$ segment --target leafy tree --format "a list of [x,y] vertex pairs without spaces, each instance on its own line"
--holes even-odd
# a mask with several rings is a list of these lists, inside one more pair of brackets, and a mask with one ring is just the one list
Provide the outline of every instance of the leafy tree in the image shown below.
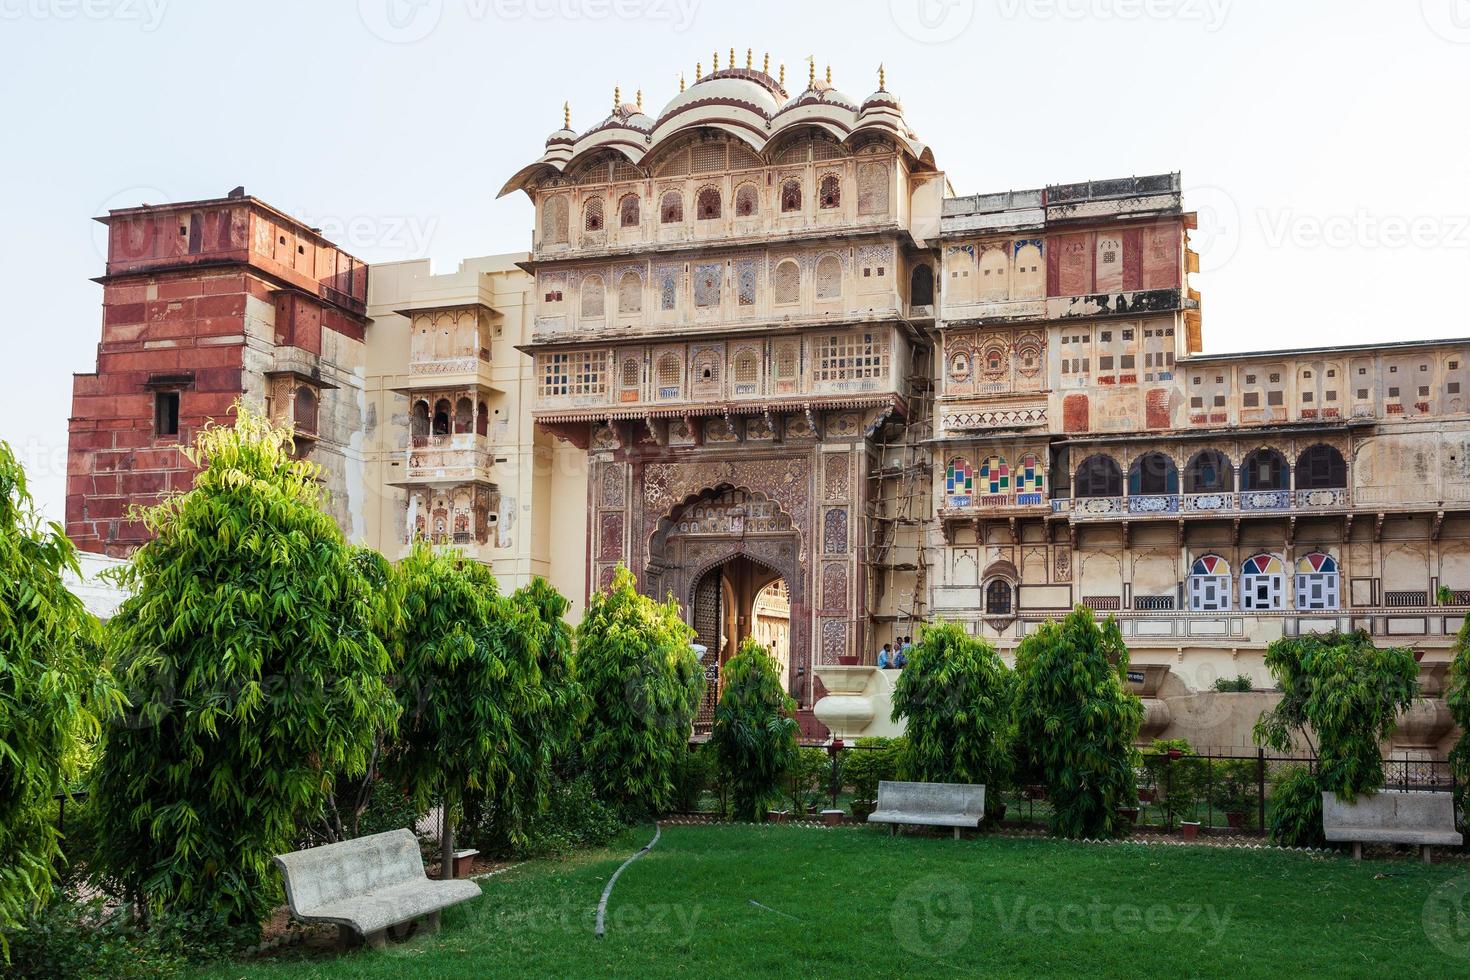
[[1316,774],[1304,766],[1292,766],[1284,770],[1275,781],[1271,797],[1272,804],[1268,818],[1268,828],[1272,841],[1286,847],[1322,847],[1327,845],[1323,825],[1323,807],[1321,786]]
[[495,616],[490,629],[490,641],[495,650],[520,649],[517,633],[530,615],[536,624],[533,662],[527,665],[526,684],[511,702],[512,719],[511,738],[505,747],[506,762],[513,777],[492,786],[477,787],[467,793],[464,801],[466,820],[480,835],[475,844],[505,854],[526,846],[528,828],[548,805],[552,787],[575,781],[575,747],[586,708],[573,672],[572,631],[564,619],[568,601],[542,578],[536,578],[507,599],[515,614]]
[[538,659],[546,627],[529,608],[500,595],[491,569],[456,552],[439,552],[421,540],[397,566],[403,590],[403,631],[398,639],[397,693],[402,713],[398,737],[390,756],[389,770],[423,809],[440,803],[444,808],[442,855],[445,877],[449,876],[454,824],[462,818],[466,797],[474,792],[495,796],[526,770],[526,756],[516,732],[517,713],[531,709],[546,696],[540,686]]
[[675,800],[674,778],[691,734],[693,718],[703,691],[703,673],[690,644],[694,632],[681,619],[673,597],[661,604],[637,593],[632,573],[620,566],[608,591],[594,595],[577,632],[576,672],[590,706],[582,747],[583,757],[601,798],[614,803],[628,813],[666,812]]
[[1464,788],[1470,779],[1470,617],[1466,617],[1453,647],[1446,692],[1447,706],[1461,734],[1451,751],[1449,758],[1456,785],[1462,798],[1460,809],[1462,813]]
[[1129,655],[1116,622],[1111,617],[1099,626],[1091,610],[1080,605],[1060,623],[1050,621],[1022,640],[1017,650],[1018,700],[1018,736],[1024,762],[1043,773],[1053,805],[1051,832],[1068,837],[1110,837],[1125,833],[1128,825],[1117,810],[1136,805],[1135,769],[1139,757],[1134,745],[1143,716],[1141,701],[1123,686]]
[[300,821],[320,812],[338,777],[362,774],[369,766],[377,732],[392,724],[397,709],[385,679],[389,658],[379,636],[383,613],[359,551],[348,545],[336,523],[323,510],[317,465],[291,457],[291,433],[239,405],[234,428],[209,425],[185,454],[198,469],[194,489],[140,513],[153,539],[138,550],[121,578],[134,591],[106,626],[107,643],[133,707],[126,721],[110,727],[95,777],[94,800],[103,834],[100,868],[140,905],[206,914],[225,924],[256,927],[279,893],[270,857],[292,848]]
[[990,644],[971,636],[954,623],[940,623],[923,630],[896,684],[893,697],[892,721],[906,718],[905,739],[899,766],[908,778],[926,782],[982,784],[988,786],[987,809],[998,812],[999,791],[1009,778],[1014,725],[1015,677]]
[[56,523],[43,524],[27,488],[24,472],[7,443],[0,442],[0,957],[6,953],[3,930],[17,927],[27,914],[44,906],[52,893],[55,867],[61,858],[58,835],[51,818],[54,796],[69,788],[83,758],[85,745],[101,734],[99,721],[119,709],[121,698],[100,662],[96,621],[64,586],[63,572],[79,573],[74,547]]
[[724,668],[724,688],[716,708],[711,742],[730,777],[736,819],[759,821],[767,802],[779,793],[782,776],[797,757],[796,702],[784,691],[775,662],[755,637],[746,637]]
[[1410,651],[1398,648],[1378,649],[1365,631],[1350,633],[1311,634],[1280,639],[1269,644],[1264,662],[1276,677],[1283,692],[1283,700],[1260,716],[1253,731],[1256,742],[1282,752],[1291,750],[1294,735],[1299,735],[1311,745],[1308,726],[1317,734],[1318,778],[1322,790],[1333,792],[1350,802],[1360,793],[1372,794],[1384,785],[1381,744],[1394,729],[1396,713],[1410,705],[1417,692],[1417,666]]

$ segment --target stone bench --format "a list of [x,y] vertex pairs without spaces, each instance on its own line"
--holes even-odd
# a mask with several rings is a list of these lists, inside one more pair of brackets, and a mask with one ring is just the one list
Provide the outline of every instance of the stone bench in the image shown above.
[[888,781],[880,781],[876,810],[868,816],[868,822],[889,824],[891,834],[896,834],[899,825],[952,827],[954,836],[958,840],[962,828],[978,828],[984,816],[985,785]]
[[1354,859],[1362,859],[1362,843],[1392,843],[1420,845],[1425,862],[1432,862],[1431,847],[1437,845],[1460,845],[1463,841],[1455,826],[1453,793],[1447,792],[1403,791],[1385,790],[1370,796],[1359,794],[1354,803],[1347,803],[1328,791],[1323,793],[1323,830],[1328,842],[1352,842]]
[[276,856],[273,860],[282,872],[287,901],[293,915],[301,921],[335,923],[345,946],[362,942],[374,947],[384,946],[388,929],[424,918],[427,928],[437,931],[441,909],[481,895],[480,886],[469,880],[430,880],[425,874],[417,838],[407,828]]

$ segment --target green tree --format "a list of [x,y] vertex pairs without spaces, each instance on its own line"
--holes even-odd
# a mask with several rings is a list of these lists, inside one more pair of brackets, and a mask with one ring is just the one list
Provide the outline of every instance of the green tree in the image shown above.
[[1464,788],[1470,780],[1470,617],[1465,618],[1452,649],[1452,657],[1445,696],[1448,708],[1461,733],[1450,753],[1449,759],[1461,802],[1460,812],[1464,812]]
[[1291,750],[1296,735],[1311,744],[1308,727],[1317,734],[1318,778],[1322,790],[1333,792],[1350,802],[1359,793],[1373,794],[1384,785],[1381,744],[1394,729],[1396,712],[1409,707],[1417,693],[1417,666],[1410,651],[1400,648],[1378,649],[1365,631],[1349,633],[1337,632],[1280,638],[1269,645],[1264,659],[1283,692],[1282,701],[1259,717],[1253,732],[1256,742],[1282,752]]
[[590,707],[582,746],[583,758],[601,796],[630,814],[668,811],[675,798],[675,776],[691,735],[693,718],[703,691],[703,672],[690,644],[694,633],[681,619],[673,597],[661,604],[637,593],[632,573],[620,566],[608,591],[594,595],[577,632],[576,672]]
[[747,636],[724,668],[724,688],[716,708],[711,741],[729,774],[736,819],[758,822],[768,802],[780,793],[781,779],[797,756],[796,703],[783,689],[776,663],[756,638]]
[[899,765],[907,778],[928,782],[983,784],[988,787],[987,808],[995,812],[1000,804],[999,791],[1008,782],[1015,727],[1015,677],[990,644],[971,636],[954,623],[940,623],[923,630],[896,684],[893,697],[892,721],[906,719],[904,746]]
[[1051,832],[1068,837],[1113,837],[1125,832],[1128,825],[1118,814],[1118,808],[1136,805],[1137,734],[1144,715],[1140,700],[1123,686],[1129,655],[1116,622],[1110,617],[1099,626],[1091,610],[1080,605],[1060,623],[1049,621],[1021,641],[1017,651],[1018,737],[1024,763],[1044,774],[1053,808]]
[[52,817],[54,795],[70,788],[89,745],[101,734],[99,721],[117,712],[122,700],[101,662],[96,621],[63,583],[63,572],[79,573],[75,549],[56,523],[43,524],[27,488],[25,474],[8,444],[0,441],[0,957],[6,953],[3,931],[18,926],[27,914],[43,906],[52,894],[55,870],[62,857]]
[[209,425],[185,454],[198,469],[194,488],[139,514],[154,538],[137,551],[121,579],[133,592],[106,627],[106,642],[133,708],[125,721],[109,727],[93,787],[102,839],[100,869],[140,905],[206,914],[225,924],[256,927],[280,893],[270,857],[293,848],[299,823],[320,812],[337,779],[367,770],[378,732],[391,724],[397,709],[385,679],[389,657],[377,633],[384,616],[361,557],[324,510],[318,466],[292,457],[291,434],[241,405],[233,428]]

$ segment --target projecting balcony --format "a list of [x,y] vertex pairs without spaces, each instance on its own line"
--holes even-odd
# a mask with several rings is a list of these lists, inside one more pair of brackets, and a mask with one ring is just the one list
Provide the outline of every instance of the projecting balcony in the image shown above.
[[405,479],[400,483],[409,484],[438,483],[455,483],[490,480],[490,472],[494,462],[494,448],[487,437],[473,433],[450,434],[412,437],[410,446],[405,452]]
[[1345,488],[1326,489],[1270,490],[1184,494],[1151,494],[1067,498],[1051,500],[1051,512],[1056,515],[1064,515],[1077,522],[1142,518],[1259,516],[1265,514],[1280,514],[1288,516],[1340,513],[1350,510],[1352,505],[1350,492]]

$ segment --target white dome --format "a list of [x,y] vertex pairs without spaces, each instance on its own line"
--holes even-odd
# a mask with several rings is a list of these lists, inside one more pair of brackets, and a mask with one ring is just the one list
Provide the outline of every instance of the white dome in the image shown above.
[[768,118],[781,108],[777,99],[767,87],[749,78],[716,75],[705,77],[674,97],[661,111],[658,118],[664,119],[686,106],[707,101],[722,101],[751,107]]

